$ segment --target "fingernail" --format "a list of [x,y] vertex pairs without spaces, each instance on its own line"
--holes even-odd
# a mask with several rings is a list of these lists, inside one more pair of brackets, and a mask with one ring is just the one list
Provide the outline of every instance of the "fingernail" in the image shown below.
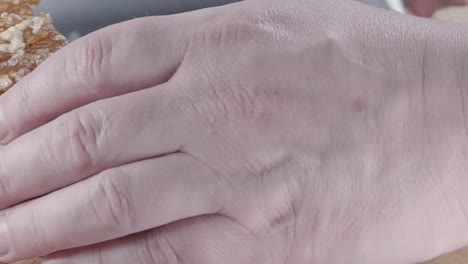
[[6,221],[4,216],[0,216],[0,259],[4,257],[9,254],[10,248],[10,244]]

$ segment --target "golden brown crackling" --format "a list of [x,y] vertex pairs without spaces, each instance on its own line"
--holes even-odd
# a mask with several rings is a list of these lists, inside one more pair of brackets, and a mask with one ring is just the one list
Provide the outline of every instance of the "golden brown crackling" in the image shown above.
[[32,71],[47,58],[59,49],[66,45],[66,40],[64,36],[57,32],[53,25],[51,17],[44,13],[34,16],[31,6],[33,4],[38,4],[39,0],[2,0],[0,3],[0,94],[4,92],[10,88],[23,77]]

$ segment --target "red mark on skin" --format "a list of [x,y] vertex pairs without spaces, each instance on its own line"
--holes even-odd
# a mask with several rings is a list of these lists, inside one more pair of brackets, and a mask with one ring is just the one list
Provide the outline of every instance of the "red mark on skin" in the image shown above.
[[355,100],[352,106],[352,110],[355,112],[362,112],[366,110],[368,105],[367,104],[367,100],[363,98],[359,98]]

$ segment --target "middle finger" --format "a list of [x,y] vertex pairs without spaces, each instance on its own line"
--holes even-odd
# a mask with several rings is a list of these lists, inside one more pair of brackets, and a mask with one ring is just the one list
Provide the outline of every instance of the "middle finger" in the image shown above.
[[182,126],[173,108],[174,102],[170,92],[162,86],[97,102],[71,112],[25,135],[8,145],[0,148],[0,208],[5,208],[12,205],[50,192],[77,182],[106,169],[134,162],[179,151],[182,145],[181,132],[186,130],[176,126]]

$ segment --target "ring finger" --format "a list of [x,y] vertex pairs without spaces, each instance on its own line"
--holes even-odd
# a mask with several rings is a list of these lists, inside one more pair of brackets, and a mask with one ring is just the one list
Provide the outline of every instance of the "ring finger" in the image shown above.
[[7,253],[0,257],[0,261],[5,262],[44,255],[61,250],[79,247],[106,241],[168,224],[180,220],[203,215],[216,213],[221,209],[227,194],[221,180],[215,172],[202,163],[187,154],[174,154],[163,157],[135,163],[103,172],[96,176],[48,195],[7,210],[0,220],[0,253]]
[[50,192],[77,182],[106,169],[116,167],[133,162],[179,151],[184,142],[182,141],[183,135],[192,125],[189,117],[186,121],[181,121],[181,115],[175,110],[174,105],[178,105],[173,97],[171,92],[162,85],[153,89],[149,89],[97,102],[67,114],[19,138],[7,146],[0,147],[0,154],[2,158],[0,162],[0,208],[5,208],[12,205]]

